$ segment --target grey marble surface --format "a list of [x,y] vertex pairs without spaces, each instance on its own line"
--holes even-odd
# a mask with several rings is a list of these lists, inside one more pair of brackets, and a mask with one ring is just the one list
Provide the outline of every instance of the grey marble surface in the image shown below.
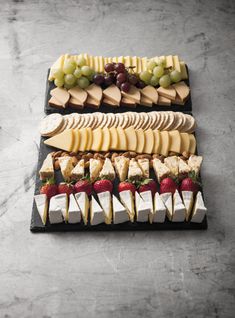
[[[42,317],[46,318],[65,317],[118,317],[234,317],[235,307],[235,255],[234,251],[235,241],[235,180],[234,142],[235,124],[235,82],[234,78],[235,64],[235,1],[179,1],[155,1],[151,0],[123,1],[34,1],[0,1],[0,150],[0,317]],[[193,108],[198,124],[197,134],[200,153],[204,155],[203,180],[208,213],[209,229],[204,232],[172,232],[31,234],[29,228],[39,141],[37,126],[43,115],[46,70],[60,54],[66,52],[86,52],[97,55],[136,55],[149,56],[165,54],[179,54],[190,66]]]

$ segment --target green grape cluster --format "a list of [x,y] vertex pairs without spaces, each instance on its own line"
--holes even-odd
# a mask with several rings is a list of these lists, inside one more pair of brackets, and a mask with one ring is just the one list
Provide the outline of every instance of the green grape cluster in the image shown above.
[[160,86],[164,88],[165,88],[169,87],[172,83],[176,83],[180,81],[181,79],[181,73],[176,70],[168,69],[166,69],[166,62],[165,58],[161,58],[149,60],[147,64],[147,70],[144,71],[139,74],[140,79],[147,85],[151,85],[155,87],[159,85]]
[[95,73],[93,69],[86,65],[86,61],[84,57],[80,56],[79,56],[76,62],[74,60],[70,59],[66,60],[64,64],[62,69],[57,69],[53,70],[54,82],[55,86],[60,87],[64,87],[67,89],[69,89],[75,86],[78,86],[83,89],[89,86],[91,81],[93,80],[93,77]]

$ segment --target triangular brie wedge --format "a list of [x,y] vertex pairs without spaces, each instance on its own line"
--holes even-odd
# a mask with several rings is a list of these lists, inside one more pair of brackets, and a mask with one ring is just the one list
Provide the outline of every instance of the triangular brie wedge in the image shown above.
[[70,194],[69,199],[68,217],[68,223],[74,224],[75,223],[79,223],[81,220],[81,211],[73,194]]
[[122,203],[125,207],[126,208],[130,218],[131,222],[134,222],[135,215],[134,202],[132,192],[130,190],[126,190],[119,193],[120,199]]
[[207,212],[207,208],[206,208],[202,197],[202,193],[199,191],[196,196],[195,202],[192,214],[191,222],[200,223],[202,222]]
[[117,156],[119,157],[115,157],[114,161],[114,165],[118,176],[120,180],[121,181],[125,181],[127,177],[128,170],[129,164],[130,159],[123,156]]
[[42,222],[44,225],[46,224],[48,208],[48,202],[46,194],[37,194],[39,195],[35,195],[34,198],[37,210],[41,218]]
[[165,205],[161,197],[158,192],[156,192],[154,198],[154,210],[153,219],[153,223],[163,223],[165,220],[166,214],[166,210],[167,210]]
[[183,191],[181,192],[184,205],[186,209],[186,221],[188,221],[191,215],[191,213],[193,205],[194,200],[193,193],[192,191]]
[[[150,202],[150,198],[145,196],[146,195],[141,195],[146,193],[143,192],[139,194],[136,190],[135,195],[135,204],[136,208],[137,222],[147,222],[149,218],[150,214],[152,214],[152,196]],[[145,191],[148,192],[152,192],[150,191]],[[150,194],[151,196],[151,193]]]
[[113,207],[113,222],[114,224],[118,224],[123,223],[129,221],[129,217],[128,213],[126,209],[120,202],[116,197],[116,196],[113,195],[112,205]]
[[75,194],[75,198],[79,207],[81,211],[84,224],[87,225],[88,219],[89,201],[88,197],[86,193],[87,192],[80,192]]
[[90,210],[90,221],[91,225],[97,225],[105,222],[105,215],[104,211],[93,196],[91,197]]
[[168,219],[171,221],[172,220],[173,212],[173,208],[172,193],[170,192],[168,193],[164,193],[160,195],[160,196],[166,207],[167,211],[166,211]]
[[111,224],[112,220],[112,210],[111,195],[109,191],[104,191],[106,192],[98,193],[98,196],[99,202],[105,214],[105,223],[107,224]]
[[68,220],[68,199],[67,194],[59,194],[55,196],[54,196],[50,199],[49,208],[49,219],[51,224],[58,223],[62,223],[63,221],[67,222]]
[[183,222],[185,220],[186,214],[186,209],[183,203],[179,193],[178,190],[176,190],[173,196],[173,213],[172,222]]
[[108,178],[110,180],[114,180],[115,176],[115,172],[111,161],[109,158],[106,158],[103,166],[101,171],[100,172],[99,176],[101,177],[99,178]]

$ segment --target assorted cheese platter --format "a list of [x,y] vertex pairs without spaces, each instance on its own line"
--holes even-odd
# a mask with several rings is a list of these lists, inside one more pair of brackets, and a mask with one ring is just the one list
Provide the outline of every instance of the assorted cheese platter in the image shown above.
[[[204,203],[200,173],[203,157],[198,155],[195,135],[196,121],[190,112],[178,111],[171,103],[165,112],[158,103],[159,99],[181,100],[181,107],[185,107],[190,97],[188,82],[188,71],[185,63],[176,56],[157,57],[149,59],[133,57],[107,58],[90,56],[85,54],[71,56],[63,55],[53,64],[48,75],[49,88],[46,94],[46,116],[41,120],[39,127],[41,138],[33,208],[30,228],[32,232],[104,230],[195,230],[207,228],[207,210]],[[47,107],[52,107],[50,112]]]

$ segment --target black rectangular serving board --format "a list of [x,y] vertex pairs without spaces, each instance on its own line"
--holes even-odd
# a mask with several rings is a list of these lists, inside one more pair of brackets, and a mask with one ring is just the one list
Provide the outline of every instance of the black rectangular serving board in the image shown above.
[[[68,114],[76,112],[79,113],[90,113],[94,112],[113,113],[120,113],[130,111],[139,112],[162,111],[171,111],[192,112],[192,107],[191,92],[189,97],[184,105],[178,105],[172,104],[169,106],[165,106],[155,105],[152,107],[148,107],[138,104],[136,108],[125,107],[119,106],[121,107],[113,107],[107,106],[103,104],[97,109],[92,108],[88,107],[84,107],[83,109],[76,109],[68,107],[64,109],[59,109],[49,106],[48,102],[50,98],[50,91],[56,87],[53,82],[48,81],[48,78],[50,70],[48,71],[46,82],[46,90],[44,110],[45,114],[57,113],[64,114]],[[185,81],[190,88],[189,79]],[[187,71],[189,77],[189,72],[186,64]]]
[[[77,224],[68,224],[64,223],[58,224],[50,224],[48,220],[45,226],[44,226],[38,213],[36,207],[35,202],[33,202],[32,214],[31,219],[30,230],[33,232],[56,232],[79,231],[136,231],[159,230],[207,230],[207,220],[206,215],[202,223],[178,222],[171,222],[166,218],[165,223],[156,223],[150,224],[149,222],[143,223],[137,222],[135,221],[134,223],[128,222],[120,224],[116,224],[107,225],[103,223],[95,226],[91,226],[90,224],[86,225],[82,222]],[[47,154],[55,150],[54,148],[45,145],[43,142],[46,138],[41,138],[40,145],[38,161],[36,177],[35,186],[35,194],[39,194],[39,190],[41,185],[41,181],[38,173],[45,158],[46,158]],[[55,171],[55,178],[58,183],[63,181],[60,171]],[[114,183],[114,189],[113,193],[119,198],[117,188],[119,181],[116,177]],[[152,168],[150,177],[156,179]]]

